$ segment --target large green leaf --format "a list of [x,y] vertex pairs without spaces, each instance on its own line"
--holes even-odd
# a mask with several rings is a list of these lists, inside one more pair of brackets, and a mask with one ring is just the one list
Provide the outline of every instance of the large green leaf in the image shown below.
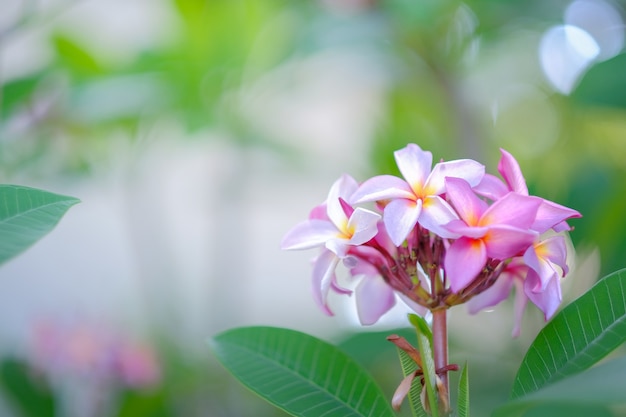
[[369,374],[347,355],[331,344],[297,331],[270,327],[246,327],[229,330],[218,335],[211,340],[212,349],[219,360],[230,372],[246,386],[274,405],[295,416],[305,416],[346,417],[350,416],[389,417],[395,416],[389,403]]
[[621,270],[607,276],[579,298],[566,307],[547,324],[538,335],[530,347],[518,371],[512,391],[512,398],[518,398],[538,390],[544,386],[555,382],[565,377],[582,371],[592,366],[626,340],[626,270]]
[[[599,407],[597,412],[586,414],[595,416],[606,415],[604,407],[611,405],[626,404],[626,388],[624,384],[624,377],[626,373],[626,357],[621,357],[592,368],[584,372],[568,377],[506,404],[500,407],[493,413],[493,417],[517,417],[524,416],[526,412],[538,406],[544,405],[550,405],[554,408],[551,416],[564,415],[557,411],[561,408],[571,411],[577,407],[587,411],[597,409],[592,407]],[[580,415],[577,411],[569,415]]]
[[78,199],[27,187],[11,185],[0,185],[0,264],[19,254],[53,229],[58,222],[68,209],[79,201]]

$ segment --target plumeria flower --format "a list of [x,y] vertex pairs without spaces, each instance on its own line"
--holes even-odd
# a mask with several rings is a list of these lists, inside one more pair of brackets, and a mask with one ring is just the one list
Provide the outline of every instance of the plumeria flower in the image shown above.
[[457,218],[455,212],[441,196],[445,191],[445,177],[456,177],[464,179],[472,186],[478,185],[484,174],[484,166],[473,160],[459,160],[437,163],[432,170],[432,152],[424,151],[416,144],[409,144],[404,148],[395,152],[394,156],[398,167],[404,179],[389,175],[376,176],[364,182],[352,197],[352,203],[360,203],[370,201],[388,201],[384,208],[383,217],[386,228],[394,244],[399,247],[417,224],[443,237],[456,237],[441,226]]
[[568,268],[566,261],[567,250],[564,236],[553,236],[543,240],[539,240],[528,248],[522,257],[516,257],[508,264],[494,284],[487,290],[468,301],[468,310],[472,315],[479,311],[496,305],[508,298],[512,288],[516,286],[515,305],[515,324],[512,336],[517,337],[520,332],[522,315],[529,299],[544,313],[545,320],[549,320],[557,310],[562,298],[559,279],[567,274]]
[[[528,188],[524,177],[521,171],[519,164],[513,156],[502,148],[501,151],[501,158],[498,164],[498,170],[504,180],[504,184],[499,178],[486,173],[481,182],[475,189],[476,192],[493,200],[500,198],[507,193],[512,191],[525,196],[529,195]],[[552,228],[557,232],[571,229],[565,220],[572,218],[578,218],[582,215],[575,210],[571,209],[548,200],[542,199],[543,201],[538,210],[535,221],[531,227],[532,229],[542,233]]]
[[352,208],[347,202],[358,187],[357,183],[350,175],[344,175],[332,185],[326,202],[313,210],[309,219],[297,225],[287,233],[281,244],[281,248],[287,250],[295,250],[319,247],[324,249],[316,260],[313,270],[313,291],[315,300],[327,314],[333,315],[326,302],[326,298],[331,287],[340,292],[348,292],[338,285],[335,276],[335,269],[341,259],[345,258],[350,247],[364,244],[373,238],[378,233],[377,224],[381,217],[379,214],[363,208]]
[[460,219],[449,222],[445,227],[451,232],[461,236],[449,246],[444,262],[444,267],[453,292],[458,292],[469,284],[485,266],[488,258],[504,260],[526,250],[538,236],[537,232],[530,230],[542,200],[538,198],[525,196],[515,193],[509,193],[489,206],[474,193],[469,184],[465,180],[457,178],[446,178],[447,197],[460,215]]

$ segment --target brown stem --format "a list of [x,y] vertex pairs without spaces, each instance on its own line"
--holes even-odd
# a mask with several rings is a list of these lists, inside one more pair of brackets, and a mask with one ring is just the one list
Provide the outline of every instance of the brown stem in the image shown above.
[[[437,370],[441,369],[445,370],[448,365],[448,351],[447,328],[447,308],[440,308],[432,311],[433,319],[432,325],[433,339],[433,349],[435,368]],[[449,397],[449,388],[447,371],[444,371],[440,376],[446,393]],[[447,404],[449,404],[449,398],[445,398]]]

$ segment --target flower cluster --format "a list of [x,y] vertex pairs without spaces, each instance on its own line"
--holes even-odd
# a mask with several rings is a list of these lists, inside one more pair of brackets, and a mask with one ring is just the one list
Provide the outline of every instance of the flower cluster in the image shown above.
[[[570,229],[565,220],[581,216],[577,211],[529,194],[519,165],[512,155],[503,150],[498,169],[503,179],[486,173],[483,164],[468,159],[440,162],[432,166],[432,155],[414,143],[393,153],[402,178],[389,175],[376,176],[360,184],[347,174],[334,183],[325,202],[312,210],[309,219],[295,226],[283,239],[281,246],[287,250],[322,248],[313,265],[313,292],[315,300],[328,315],[333,314],[327,303],[328,293],[352,294],[336,277],[336,268],[341,261],[354,279],[360,280],[354,289],[358,315],[362,324],[373,324],[395,304],[397,294],[419,314],[468,302],[471,313],[497,304],[507,298],[512,288],[516,288],[516,323],[514,334],[518,333],[522,313],[529,299],[539,307],[547,320],[554,314],[561,300],[560,279],[568,273],[566,241],[560,232]],[[362,203],[369,203],[374,209],[361,207]]]

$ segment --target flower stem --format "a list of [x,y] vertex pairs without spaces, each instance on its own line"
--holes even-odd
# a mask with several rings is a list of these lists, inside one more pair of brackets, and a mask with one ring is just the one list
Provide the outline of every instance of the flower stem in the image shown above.
[[448,346],[447,323],[447,308],[439,308],[432,311],[433,319],[432,325],[433,339],[433,350],[435,369],[444,371],[440,376],[442,382],[445,389],[445,394],[448,398],[442,399],[444,403],[449,404],[449,391],[448,374],[446,368],[448,365]]

